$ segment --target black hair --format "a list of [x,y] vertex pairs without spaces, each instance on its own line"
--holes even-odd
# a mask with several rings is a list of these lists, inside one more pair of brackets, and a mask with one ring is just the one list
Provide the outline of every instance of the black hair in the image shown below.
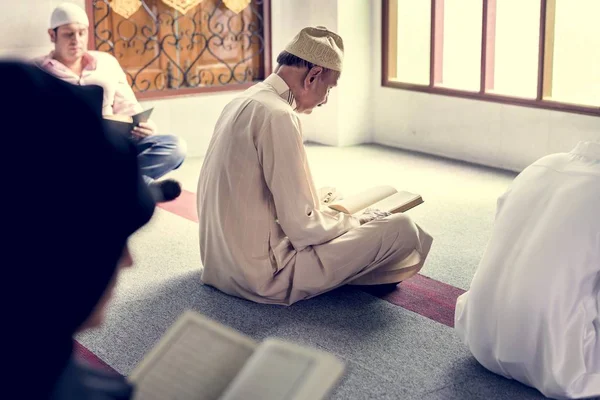
[[311,63],[286,51],[282,51],[277,58],[277,63],[280,65],[284,65],[288,66],[304,68],[311,69],[317,65],[312,63]]

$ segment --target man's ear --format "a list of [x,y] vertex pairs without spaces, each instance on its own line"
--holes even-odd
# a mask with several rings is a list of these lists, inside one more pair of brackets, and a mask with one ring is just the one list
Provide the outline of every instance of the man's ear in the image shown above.
[[324,72],[323,68],[319,66],[314,66],[316,67],[311,68],[308,73],[305,80],[305,86],[307,86],[310,84],[314,83],[315,80]]
[[48,29],[48,33],[50,37],[51,42],[54,43],[56,42],[56,34],[55,30],[52,29]]

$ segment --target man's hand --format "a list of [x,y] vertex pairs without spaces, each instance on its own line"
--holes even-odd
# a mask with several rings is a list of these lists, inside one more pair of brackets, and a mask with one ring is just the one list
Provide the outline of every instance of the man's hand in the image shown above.
[[358,218],[361,225],[365,224],[374,220],[377,220],[382,219],[390,215],[391,215],[391,213],[384,211],[383,211],[376,209],[372,209],[368,208]]
[[140,124],[134,128],[131,132],[132,135],[137,138],[142,139],[149,136],[154,135],[156,132],[156,128],[154,124],[149,122],[140,122]]

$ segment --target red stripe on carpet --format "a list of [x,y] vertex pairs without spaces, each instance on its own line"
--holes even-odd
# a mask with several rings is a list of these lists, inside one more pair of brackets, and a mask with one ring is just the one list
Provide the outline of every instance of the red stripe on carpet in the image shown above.
[[198,222],[197,210],[196,205],[196,194],[183,189],[181,194],[176,200],[169,202],[163,203],[159,203],[158,206],[163,209],[179,216],[187,219],[194,222]]
[[[456,299],[465,291],[419,274],[399,284],[395,290],[386,294],[378,294],[376,288],[366,291],[389,302],[453,328]],[[174,214],[194,222],[198,222],[195,193],[184,190],[179,198],[169,203],[161,203],[160,207]]]
[[391,303],[402,307],[450,327],[454,327],[454,318],[456,301],[459,296],[466,291],[432,279],[418,274],[398,285],[395,290],[383,295],[376,294],[375,290],[365,290]]
[[73,351],[75,356],[79,359],[94,367],[111,373],[118,374],[118,372],[111,367],[89,350],[78,342],[74,340],[74,347]]

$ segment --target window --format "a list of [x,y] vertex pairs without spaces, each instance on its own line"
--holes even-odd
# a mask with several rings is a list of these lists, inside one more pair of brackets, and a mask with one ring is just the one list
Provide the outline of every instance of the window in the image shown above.
[[430,36],[430,25],[431,3],[427,1],[398,0],[395,10],[397,14],[397,34],[394,39],[395,45],[394,53],[397,57],[396,66],[396,70],[392,73],[398,80],[418,84],[428,84],[430,77],[429,69],[430,61],[430,52],[429,48]]
[[486,71],[486,92],[526,98],[535,99],[537,94],[540,28],[540,18],[541,0],[523,0],[495,0],[488,3],[488,13],[487,26],[488,30],[486,52],[487,58],[485,66],[489,66]]
[[598,24],[598,15],[600,15],[600,3],[596,0],[579,0],[575,2],[566,0],[556,0],[547,11],[548,19],[552,22],[546,26],[546,55],[547,53],[544,98],[559,101],[578,104],[600,106],[600,24]]
[[383,0],[383,71],[382,82],[383,86],[470,98],[583,113],[600,116],[600,25],[595,22],[600,12],[600,2],[596,0],[418,0]]
[[437,24],[436,34],[442,37],[437,41],[442,48],[441,67],[442,73],[435,80],[438,86],[478,92],[480,84],[480,73],[482,22],[481,17],[483,0],[445,0],[437,5],[436,11],[438,15]]
[[[204,0],[189,9],[170,7],[175,2],[162,0],[122,1],[124,10],[118,9],[110,0],[88,0],[88,11],[91,20],[90,49],[108,52],[115,56],[124,70],[131,86],[138,98],[155,98],[175,95],[225,90],[239,90],[265,78],[270,72],[269,14],[270,8],[269,0],[254,0],[238,13],[230,10],[222,0]],[[177,0],[178,4],[195,3]],[[126,9],[134,4],[133,12]]]

